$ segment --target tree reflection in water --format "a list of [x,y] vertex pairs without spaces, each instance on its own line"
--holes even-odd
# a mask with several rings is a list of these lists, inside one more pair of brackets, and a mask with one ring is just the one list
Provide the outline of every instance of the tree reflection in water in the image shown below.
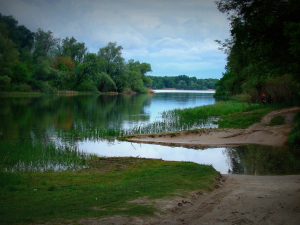
[[284,147],[275,147],[259,145],[244,145],[246,146],[241,146],[226,148],[225,153],[228,156],[231,170],[232,173],[237,174],[260,175],[274,175],[295,174],[299,174],[300,170],[300,154],[299,149]]

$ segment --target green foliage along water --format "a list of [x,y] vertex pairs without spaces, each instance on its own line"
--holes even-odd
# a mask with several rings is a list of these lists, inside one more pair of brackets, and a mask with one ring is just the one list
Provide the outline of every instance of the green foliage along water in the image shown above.
[[214,89],[216,88],[215,83],[219,81],[219,79],[211,79],[213,78],[205,79],[198,79],[195,77],[189,77],[185,75],[179,75],[177,76],[163,76],[165,77],[157,76],[147,76],[151,79],[152,83],[152,84],[149,85],[154,89],[172,88],[176,89],[195,90],[199,90]]
[[45,31],[40,28],[35,32],[31,31],[23,25],[18,25],[18,21],[13,17],[0,14],[0,91],[18,91],[29,92],[33,90],[42,92],[48,94],[53,94],[60,90],[71,90],[95,92],[131,92],[146,93],[147,91],[143,84],[150,85],[151,81],[145,74],[151,71],[151,65],[145,62],[141,63],[132,59],[126,62],[122,55],[122,46],[118,46],[116,42],[109,42],[106,46],[99,49],[98,53],[89,53],[83,42],[78,42],[74,37],[61,39],[54,36],[53,32],[49,30]]

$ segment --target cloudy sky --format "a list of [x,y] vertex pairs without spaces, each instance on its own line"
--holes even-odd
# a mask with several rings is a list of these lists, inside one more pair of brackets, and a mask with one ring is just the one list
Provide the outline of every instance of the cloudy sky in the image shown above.
[[85,43],[88,48],[89,52],[97,53],[100,48],[106,46],[108,42],[115,42],[123,47],[122,55],[126,60],[133,59],[137,61],[151,63],[153,72],[148,75],[168,76],[185,75],[200,78],[221,78],[226,62],[226,55],[218,49],[218,45],[213,41],[217,39],[222,40],[229,37],[229,23],[225,15],[219,12],[213,0],[0,0],[0,12],[4,15],[13,15],[20,25],[24,25],[29,29],[34,32],[39,28],[52,31],[56,37],[64,38],[73,36],[77,41]]

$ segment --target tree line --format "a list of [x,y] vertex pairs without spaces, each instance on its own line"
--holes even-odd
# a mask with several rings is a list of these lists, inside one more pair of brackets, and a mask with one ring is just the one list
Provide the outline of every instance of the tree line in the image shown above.
[[269,102],[277,102],[292,101],[300,97],[300,30],[300,0],[221,0],[216,3],[220,12],[227,14],[230,22],[230,38],[223,42],[216,40],[220,45],[220,49],[224,51],[227,55],[226,71],[223,76],[217,84],[216,95],[223,95],[245,93],[250,94],[253,99],[259,99],[260,94],[264,92]]
[[156,89],[172,88],[176,89],[197,90],[201,90],[214,89],[216,88],[215,84],[220,80],[218,79],[211,79],[213,78],[205,79],[198,79],[195,77],[189,77],[186,75],[181,75],[177,76],[170,76],[172,77],[166,76],[148,76],[152,81],[152,85],[150,85],[151,88]]
[[35,32],[31,31],[23,25],[18,25],[18,21],[12,16],[5,16],[0,13],[0,91],[40,91],[46,93],[54,93],[60,90],[71,90],[97,92],[136,92],[141,93],[148,92],[144,84],[151,85],[151,79],[146,76],[146,73],[151,71],[151,65],[145,62],[141,63],[132,59],[126,61],[122,56],[122,46],[118,46],[116,42],[110,42],[104,47],[99,49],[98,53],[90,53],[83,42],[78,42],[74,37],[61,39],[54,36],[53,32],[49,30],[45,31],[40,28]]

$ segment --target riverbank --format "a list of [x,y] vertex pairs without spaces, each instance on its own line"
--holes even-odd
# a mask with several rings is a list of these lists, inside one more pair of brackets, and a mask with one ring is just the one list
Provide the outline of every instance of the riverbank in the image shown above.
[[[163,145],[204,148],[209,147],[235,146],[239,145],[258,144],[272,146],[285,146],[287,141],[287,137],[293,126],[293,119],[295,114],[300,108],[296,106],[273,111],[263,117],[260,123],[256,123],[248,128],[246,129],[201,129],[192,131],[170,132],[159,134],[132,135],[124,138],[128,141],[142,143],[151,143]],[[284,123],[280,125],[268,126],[271,120],[277,116],[282,116],[284,119]]]
[[118,224],[123,225],[127,224],[134,225],[141,224],[154,225],[167,224],[178,225],[187,224],[191,225],[206,224],[214,225],[249,224],[280,225],[285,224],[294,225],[298,225],[300,221],[300,175],[278,176],[260,176],[238,175],[224,175],[216,189],[210,193],[195,193],[189,198],[182,198],[178,197],[171,200],[152,201],[153,204],[158,205],[162,213],[154,217],[143,218],[115,216],[103,219],[89,218],[80,221],[80,224],[89,225],[91,224],[98,225]]

